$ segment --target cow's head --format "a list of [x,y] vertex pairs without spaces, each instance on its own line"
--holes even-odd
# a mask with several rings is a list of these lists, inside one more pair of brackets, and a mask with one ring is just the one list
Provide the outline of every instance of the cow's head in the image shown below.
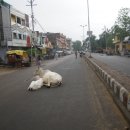
[[34,73],[34,76],[39,75],[41,77],[43,77],[44,73],[44,70],[41,68],[37,68]]

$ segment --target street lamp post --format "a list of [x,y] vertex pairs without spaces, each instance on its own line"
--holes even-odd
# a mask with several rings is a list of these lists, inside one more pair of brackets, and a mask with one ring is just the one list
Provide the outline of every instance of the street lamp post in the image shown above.
[[90,25],[89,12],[89,1],[87,0],[87,4],[88,14],[88,29],[87,33],[89,37],[89,44],[90,56],[89,56],[91,59],[91,45],[90,38],[92,34],[92,31],[90,31]]
[[84,41],[84,27],[88,26],[86,25],[80,25],[83,29],[83,43]]

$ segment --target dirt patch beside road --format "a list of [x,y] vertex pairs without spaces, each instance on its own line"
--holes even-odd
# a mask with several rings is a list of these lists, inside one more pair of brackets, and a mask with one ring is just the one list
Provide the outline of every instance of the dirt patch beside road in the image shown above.
[[121,84],[129,91],[130,91],[130,76],[127,75],[123,73],[113,69],[111,67],[104,63],[95,59],[96,58],[91,58],[92,62],[93,61],[105,71],[109,74],[117,81]]
[[17,70],[16,68],[4,67],[0,67],[0,75],[2,75],[6,74],[11,73]]

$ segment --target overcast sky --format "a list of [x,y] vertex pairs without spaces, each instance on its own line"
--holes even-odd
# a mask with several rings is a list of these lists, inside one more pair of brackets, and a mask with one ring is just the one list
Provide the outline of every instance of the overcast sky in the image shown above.
[[[88,0],[34,0],[34,4],[37,4],[37,6],[34,6],[34,15],[35,17],[42,26],[46,32],[52,32],[56,33],[58,32],[62,33],[73,40],[73,41],[78,40],[82,40],[83,38],[83,28],[79,25],[87,25],[88,23],[87,1]],[[104,26],[108,27],[106,28],[111,28],[114,24],[114,23],[118,16],[118,11],[122,8],[126,8],[124,7],[130,8],[130,0],[89,0],[90,20],[90,28],[97,37],[98,39],[99,34],[102,33]],[[30,0],[3,0],[6,2],[12,5],[17,9],[24,13],[28,14],[30,17],[31,11],[30,7],[25,5],[28,5]],[[38,24],[35,25],[35,30],[41,31],[44,32]],[[86,33],[89,27],[85,27],[85,34],[84,32],[85,37],[87,37]],[[30,18],[30,22],[31,24],[31,20]]]

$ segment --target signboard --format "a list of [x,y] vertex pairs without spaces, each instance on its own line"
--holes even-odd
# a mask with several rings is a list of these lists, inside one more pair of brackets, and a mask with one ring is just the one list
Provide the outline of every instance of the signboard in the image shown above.
[[87,31],[87,35],[91,36],[92,35],[92,31]]

